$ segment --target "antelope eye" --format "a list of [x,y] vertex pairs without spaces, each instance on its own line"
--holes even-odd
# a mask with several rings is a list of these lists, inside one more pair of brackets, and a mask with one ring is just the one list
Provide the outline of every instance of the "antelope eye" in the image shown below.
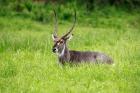
[[63,42],[64,41],[60,41],[61,45]]
[[64,43],[62,42],[64,41],[60,41],[60,44]]

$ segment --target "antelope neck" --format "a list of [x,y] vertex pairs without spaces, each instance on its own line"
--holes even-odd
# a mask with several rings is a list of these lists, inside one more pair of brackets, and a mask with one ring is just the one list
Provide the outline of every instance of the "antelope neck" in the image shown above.
[[64,47],[62,51],[59,55],[59,57],[61,57],[67,55],[69,52],[67,47],[66,46],[65,44]]
[[62,51],[59,55],[59,57],[63,56],[65,51],[65,44]]

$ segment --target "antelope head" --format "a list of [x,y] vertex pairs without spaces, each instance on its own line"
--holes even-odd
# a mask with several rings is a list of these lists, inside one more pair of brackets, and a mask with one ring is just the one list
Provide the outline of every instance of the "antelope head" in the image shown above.
[[59,38],[57,34],[58,30],[58,25],[57,20],[57,16],[55,10],[54,12],[53,10],[55,19],[54,22],[54,31],[52,35],[52,40],[53,38],[54,44],[52,50],[53,52],[58,54],[59,56],[63,55],[66,47],[67,40],[70,40],[72,36],[72,34],[71,31],[72,33],[74,26],[75,28],[76,18],[76,10],[75,13],[75,17],[74,22],[72,26],[68,31],[67,33],[60,37]]

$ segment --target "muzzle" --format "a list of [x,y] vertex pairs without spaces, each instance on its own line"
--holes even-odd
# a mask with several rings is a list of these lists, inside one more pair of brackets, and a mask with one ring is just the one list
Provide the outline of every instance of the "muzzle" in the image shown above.
[[53,48],[52,51],[54,53],[58,52],[58,49],[57,48]]

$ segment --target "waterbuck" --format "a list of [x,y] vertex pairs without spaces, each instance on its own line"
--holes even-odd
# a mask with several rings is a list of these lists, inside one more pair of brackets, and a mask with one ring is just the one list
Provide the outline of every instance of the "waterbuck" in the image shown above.
[[54,11],[55,20],[54,25],[55,23],[54,27],[54,31],[52,35],[52,36],[54,43],[52,50],[52,51],[58,55],[59,61],[61,64],[65,64],[66,62],[70,63],[74,63],[74,64],[83,62],[94,63],[101,63],[112,64],[113,62],[111,58],[106,55],[102,53],[97,52],[85,51],[86,52],[81,51],[69,50],[67,46],[67,41],[71,39],[72,35],[71,32],[72,32],[76,22],[76,12],[75,10],[75,14],[74,18],[75,17],[73,25],[66,34],[61,37],[58,37],[57,32],[58,31],[57,26],[58,25],[57,20],[56,12]]

